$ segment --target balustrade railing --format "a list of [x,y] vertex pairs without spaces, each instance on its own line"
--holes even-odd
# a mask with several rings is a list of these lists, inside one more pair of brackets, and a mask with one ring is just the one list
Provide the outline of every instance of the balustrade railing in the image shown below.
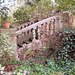
[[[8,29],[0,29],[0,33],[5,32],[9,32],[9,34],[8,34],[11,38],[11,42],[15,45],[14,50],[15,48],[15,52],[13,53],[16,53],[15,56],[16,54],[15,58],[18,58],[17,50],[21,50],[22,49],[18,49],[17,46],[19,43],[22,44],[24,44],[22,42],[27,40],[28,38],[32,36],[33,37],[33,41],[34,39],[35,41],[37,36],[39,40],[38,41],[40,40],[42,34],[45,32],[49,34],[49,32],[51,36],[54,32],[60,31],[58,30],[62,30],[62,28],[66,26],[66,24],[67,26],[69,21],[68,20],[69,17],[68,14],[62,13],[58,13],[58,14],[49,18],[43,20],[36,23],[32,22],[25,23],[21,25],[16,28]],[[25,44],[21,47],[23,48],[27,45]],[[30,44],[32,44],[31,42]]]
[[30,24],[25,24],[21,26],[20,25],[17,29],[19,30],[16,32],[18,38],[23,37],[21,36],[26,36],[28,34],[33,33],[33,40],[37,39],[36,38],[36,31],[37,29],[38,39],[40,39],[41,31],[43,30],[48,33],[49,31],[51,35],[55,32],[57,27],[55,27],[59,25],[57,25],[58,23],[57,24],[58,20],[57,16],[53,16],[53,17],[48,18],[33,24],[33,22]]
[[29,23],[25,23],[17,27],[17,31],[27,27],[34,23],[35,22],[27,22]]

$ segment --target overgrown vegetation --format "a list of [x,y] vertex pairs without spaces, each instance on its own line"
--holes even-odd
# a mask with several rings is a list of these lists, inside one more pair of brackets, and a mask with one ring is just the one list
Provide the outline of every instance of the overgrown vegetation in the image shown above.
[[52,12],[55,7],[55,5],[53,5],[53,3],[49,0],[40,0],[34,10],[30,12],[32,13],[29,13],[32,15],[30,15],[32,19],[33,16],[33,19],[41,19],[39,18],[43,19],[51,16],[52,14]]
[[27,10],[26,11],[24,7],[19,7],[16,11],[15,13],[14,11],[13,17],[16,18],[17,22],[21,24],[29,21],[29,18]]
[[0,38],[0,63],[5,64],[3,63],[8,63],[10,59],[12,61],[13,60],[15,55],[14,54],[14,45],[10,42],[11,38],[6,34],[2,33],[4,34],[0,34],[1,35]]
[[[5,73],[6,75],[6,72],[10,72],[11,70],[11,75],[15,74],[16,75],[23,75],[23,73],[27,75],[57,75],[55,74],[60,75],[75,75],[75,30],[73,29],[71,29],[68,27],[64,28],[62,29],[64,30],[54,33],[51,35],[47,33],[43,29],[43,34],[41,36],[41,46],[40,48],[40,43],[36,42],[32,42],[31,47],[30,49],[29,49],[25,47],[22,52],[22,50],[20,50],[18,54],[19,54],[20,61],[17,61],[13,60],[14,56],[14,45],[9,41],[11,40],[10,37],[5,34],[0,34],[1,38],[0,36],[0,61],[2,61],[2,65],[5,66],[5,70],[0,64],[0,70],[1,74]],[[51,16],[53,10],[56,9],[61,12],[64,11],[69,10],[73,10],[75,8],[74,6],[74,2],[75,4],[74,0],[64,0],[66,1],[60,0],[56,0],[57,4],[56,5],[59,4],[59,6],[55,8],[55,5],[53,5],[53,3],[48,0],[36,0],[30,3],[29,1],[26,6],[22,7],[20,7],[17,11],[13,14],[14,16],[20,24],[28,21],[31,19],[34,20],[34,19],[37,20],[41,17],[41,19],[43,19]]]
[[67,11],[72,12],[73,15],[75,11],[75,0],[55,0],[55,2],[59,5],[56,9],[60,10],[61,11]]
[[[48,75],[52,74],[52,75],[56,74],[65,75],[73,75],[75,74],[75,70],[74,72],[75,68],[74,64],[75,58],[74,60],[75,56],[75,52],[74,54],[75,50],[74,52],[75,48],[75,41],[74,43],[75,39],[74,40],[75,36],[75,30],[70,29],[66,28],[64,28],[63,31],[60,31],[51,35],[45,33],[43,36],[46,36],[41,40],[43,40],[44,44],[43,42],[43,47],[41,47],[31,51],[26,51],[25,56],[25,60],[21,61],[13,61],[12,64],[11,64],[7,66],[6,65],[6,70],[14,72],[16,75],[17,73],[21,74],[25,73],[31,75]],[[24,51],[22,54],[23,56]]]
[[[52,14],[52,12],[55,7],[55,5],[53,5],[53,3],[49,0],[38,0],[40,1],[35,1],[27,2],[25,6],[19,7],[16,11],[15,13],[14,11],[13,17],[17,19],[19,23],[23,23],[29,21],[30,20],[31,21],[35,21],[40,19],[41,20],[45,18],[50,17]],[[37,2],[38,2],[38,3],[37,4]]]
[[1,20],[2,22],[6,22],[7,21],[9,17],[8,14],[9,8],[5,7],[3,7],[0,11],[1,16]]

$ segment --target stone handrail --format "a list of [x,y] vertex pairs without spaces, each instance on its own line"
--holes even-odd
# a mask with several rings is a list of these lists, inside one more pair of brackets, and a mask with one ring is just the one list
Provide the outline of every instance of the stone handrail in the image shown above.
[[[56,24],[57,20],[57,16],[53,16],[53,17],[48,18],[33,24],[26,27],[22,29],[17,31],[16,34],[19,35],[25,32],[28,33],[26,32],[30,31],[30,33],[33,28],[33,40],[35,40],[36,34],[35,29],[36,31],[37,26],[38,27],[38,31],[37,29],[38,35],[39,40],[40,38],[40,32],[42,24],[44,29],[45,27],[47,32],[50,30],[50,33],[53,34],[54,30],[55,32],[57,28],[56,27],[57,22]],[[46,28],[45,26],[46,24]],[[51,25],[50,26],[50,24],[51,24]]]
[[31,22],[23,23],[23,24],[17,27],[17,31],[22,29],[28,26],[29,26],[35,22],[33,21]]

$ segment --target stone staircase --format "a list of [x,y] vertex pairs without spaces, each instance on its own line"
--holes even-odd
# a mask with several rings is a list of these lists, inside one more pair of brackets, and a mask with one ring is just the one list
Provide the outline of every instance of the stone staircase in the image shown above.
[[[15,43],[15,49],[16,57],[18,57],[17,50],[22,50],[25,46],[29,45],[29,47],[32,43],[31,42],[36,41],[37,43],[41,41],[40,38],[41,40],[41,34],[42,36],[45,31],[46,33],[51,35],[56,32],[63,29],[63,27],[66,27],[64,26],[69,25],[68,21],[69,23],[68,19],[69,21],[69,14],[67,13],[57,13],[57,14],[51,17],[40,21],[35,23],[33,22],[31,22],[25,23],[15,28],[9,29],[0,29],[0,33],[3,33],[1,32],[6,31],[10,33],[8,34],[11,38],[11,41],[14,45]],[[29,40],[30,38],[30,41]]]
[[65,28],[65,25],[68,25],[68,20],[69,16],[68,13],[60,13],[56,14],[56,15],[51,17],[35,23],[34,22],[30,22],[26,23],[23,24],[18,27],[17,28],[16,35],[17,33],[17,44],[19,47],[18,48],[23,46],[23,44],[28,44],[32,42],[32,41],[37,39],[35,38],[39,38],[36,40],[40,40],[40,38],[43,33],[43,31],[44,31],[51,34],[51,35],[55,32],[59,31],[60,29],[61,31],[64,26]]

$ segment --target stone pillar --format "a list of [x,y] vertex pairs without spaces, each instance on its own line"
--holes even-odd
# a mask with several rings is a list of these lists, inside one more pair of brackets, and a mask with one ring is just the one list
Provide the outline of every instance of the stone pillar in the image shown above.
[[17,40],[16,33],[15,33],[17,29],[15,28],[3,29],[1,27],[0,32],[1,33],[6,33],[7,31],[8,35],[9,37],[10,35],[11,40],[11,42],[14,46],[15,44],[14,49],[15,59],[18,60],[18,56],[17,49]]
[[62,30],[64,22],[63,17],[63,13],[59,13],[58,17],[59,15],[59,30]]
[[51,21],[50,33],[52,36],[53,32],[53,27],[54,25],[53,24],[54,20]]
[[64,23],[63,26],[66,27],[64,26],[69,26],[69,13],[63,13],[63,19]]
[[75,16],[73,16],[73,19],[72,28],[75,29]]
[[69,24],[70,28],[71,28],[75,29],[75,16],[73,15],[69,17]]
[[38,26],[38,38],[40,41],[40,36],[41,30],[40,32],[41,26],[42,25]]
[[47,35],[49,32],[49,26],[50,22],[47,22]]
[[36,39],[35,36],[36,38],[36,31],[35,33],[36,27],[34,27],[33,30],[33,41],[37,40]]
[[59,31],[59,17],[56,17],[55,22],[54,26],[55,24],[55,32]]
[[58,25],[57,25],[59,29],[60,30],[64,29],[62,28],[69,25],[69,13],[57,13],[53,16],[57,16],[58,18],[57,24],[60,24]]

